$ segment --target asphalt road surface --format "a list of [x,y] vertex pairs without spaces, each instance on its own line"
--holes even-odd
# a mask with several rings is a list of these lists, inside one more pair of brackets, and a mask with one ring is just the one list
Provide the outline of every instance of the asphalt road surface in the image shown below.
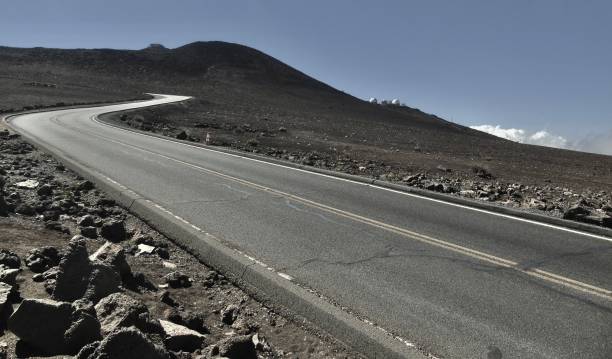
[[612,358],[612,239],[518,219],[408,194],[254,160],[123,130],[95,121],[94,114],[180,100],[180,97],[168,96],[147,102],[23,115],[11,120],[14,128],[92,168],[214,235],[222,241],[284,273],[288,279],[315,290],[339,304],[439,357],[451,358]]

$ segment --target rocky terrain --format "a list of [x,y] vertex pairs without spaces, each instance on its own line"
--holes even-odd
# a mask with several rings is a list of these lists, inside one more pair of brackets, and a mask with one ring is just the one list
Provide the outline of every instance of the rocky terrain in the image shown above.
[[148,92],[195,96],[193,100],[183,104],[141,110],[121,119],[119,115],[110,118],[114,123],[204,143],[208,134],[212,145],[226,146],[341,171],[376,177],[507,205],[602,225],[608,224],[612,189],[612,156],[607,156],[514,143],[442,119],[411,107],[373,104],[337,90],[257,50],[242,45],[213,41],[192,43],[173,49],[155,45],[141,50],[16,48],[0,47],[0,111],[61,103],[133,98]]
[[26,143],[18,135],[0,129],[0,358],[41,357],[74,357],[83,359],[126,358],[336,358],[359,357],[340,343],[317,331],[304,320],[262,305],[219,273],[208,267],[106,197],[94,185],[68,170],[52,158]]

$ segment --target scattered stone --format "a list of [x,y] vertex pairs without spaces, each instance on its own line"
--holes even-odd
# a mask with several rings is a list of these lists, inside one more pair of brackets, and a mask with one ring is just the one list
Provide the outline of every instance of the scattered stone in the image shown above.
[[179,271],[175,271],[170,273],[165,276],[164,277],[165,282],[172,288],[186,288],[191,286],[191,279],[186,275]]
[[80,302],[73,304],[44,299],[24,299],[16,311],[9,317],[8,327],[11,331],[27,344],[49,355],[66,354],[74,354],[83,346],[100,338],[99,323],[87,306]]
[[105,336],[119,328],[134,326],[141,330],[145,331],[149,329],[148,309],[143,303],[123,293],[114,293],[102,299],[95,307],[96,314],[101,324],[101,333]]
[[189,311],[182,312],[175,308],[169,308],[164,311],[164,318],[167,320],[177,324],[182,325],[188,328],[196,331],[200,333],[209,333],[208,328],[205,327],[204,323],[205,321],[203,316]]
[[142,244],[142,243],[137,245],[138,251],[138,252],[134,255],[137,256],[144,254],[152,254],[155,250],[157,248],[146,244]]
[[73,301],[80,298],[86,298],[95,303],[110,294],[120,291],[119,287],[121,282],[119,274],[110,266],[98,261],[90,262],[87,251],[82,237],[76,236],[71,241],[67,251],[60,261],[54,290],[53,293],[53,298],[58,300]]
[[183,130],[184,131],[179,132],[176,136],[177,139],[182,140],[186,140],[188,138],[188,134]]
[[15,213],[27,216],[32,216],[36,214],[36,212],[34,208],[28,204],[26,203],[21,203],[17,205],[15,209]]
[[53,188],[52,186],[48,184],[44,184],[37,189],[37,194],[40,196],[49,196],[53,194]]
[[88,227],[83,227],[79,228],[79,231],[82,236],[88,238],[92,239],[96,239],[98,236],[97,232],[97,228],[92,226],[86,226]]
[[176,269],[177,267],[177,265],[171,262],[165,261],[163,261],[162,264],[164,268],[172,269]]
[[217,345],[219,349],[219,355],[231,359],[257,359],[257,354],[252,339],[248,334],[243,336],[235,336],[227,338],[218,343]]
[[100,231],[100,235],[109,241],[117,243],[125,240],[127,235],[125,227],[123,221],[115,220],[108,220],[101,225]]
[[221,321],[226,324],[228,325],[232,325],[237,318],[238,316],[239,311],[239,307],[235,305],[231,304],[233,305],[229,305],[222,310],[221,315]]
[[111,242],[107,242],[102,246],[93,254],[88,258],[92,261],[98,260],[110,266],[116,270],[124,281],[132,276],[131,269],[129,265],[126,260],[124,249],[119,245]]
[[33,189],[39,186],[39,182],[31,179],[20,182],[16,183],[15,186],[19,188],[26,189]]
[[12,308],[11,301],[15,299],[16,293],[13,286],[6,283],[0,282],[0,330],[6,327],[6,320],[12,312]]
[[7,249],[0,249],[0,265],[3,265],[9,268],[20,268],[21,266],[21,261],[18,255],[12,252]]
[[80,217],[77,221],[77,225],[80,227],[90,227],[95,226],[95,217],[91,215],[87,215]]
[[94,184],[91,182],[87,180],[80,182],[76,187],[78,190],[83,191],[88,191],[94,189]]
[[160,302],[164,303],[172,307],[178,307],[179,305],[179,303],[171,296],[169,291],[165,290],[160,294]]
[[122,328],[108,335],[101,341],[85,347],[77,354],[76,359],[129,359],[136,358],[159,359],[165,359],[170,358],[170,354],[164,349],[155,345],[139,331],[133,328]]
[[0,265],[0,281],[1,283],[5,283],[11,285],[15,285],[16,283],[16,278],[18,274],[20,271],[20,269],[14,268],[9,268],[2,265]]
[[160,323],[166,335],[164,341],[165,347],[173,351],[181,351],[192,352],[201,348],[204,342],[205,336],[196,331],[181,325],[164,320],[160,320]]
[[54,247],[48,246],[44,246],[46,247],[35,248],[31,250],[25,260],[25,264],[31,270],[36,273],[40,273],[45,271],[53,267],[58,265],[60,261],[60,256],[58,250]]

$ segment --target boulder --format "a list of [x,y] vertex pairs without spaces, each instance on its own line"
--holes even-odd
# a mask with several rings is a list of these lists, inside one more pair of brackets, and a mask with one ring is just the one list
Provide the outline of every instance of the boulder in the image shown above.
[[9,212],[9,207],[6,202],[2,193],[2,189],[0,187],[0,216],[4,217],[8,216]]
[[257,355],[254,344],[250,335],[245,335],[243,336],[235,336],[227,338],[219,342],[217,345],[219,349],[219,355],[231,359],[256,359]]
[[235,305],[228,305],[222,310],[221,315],[221,321],[224,323],[228,325],[232,325],[237,318],[238,316],[239,311],[239,307]]
[[94,188],[94,184],[91,182],[87,180],[83,181],[81,181],[75,188],[81,191],[88,191],[93,189]]
[[16,283],[16,278],[18,274],[20,271],[20,269],[13,268],[9,268],[2,265],[0,265],[0,283],[6,283],[10,285],[15,285]]
[[121,283],[119,274],[110,266],[98,261],[90,262],[88,255],[87,250],[81,236],[75,236],[70,243],[69,248],[59,263],[55,286],[52,297],[57,300],[73,301],[82,298],[86,298],[95,303],[110,294],[120,291],[119,287]]
[[15,291],[12,285],[4,283],[0,283],[0,329],[4,328],[8,317],[12,312],[12,307],[11,303],[15,296]]
[[104,336],[120,328],[134,326],[142,330],[147,331],[150,325],[148,318],[148,308],[141,302],[129,296],[122,293],[114,293],[102,299],[95,307],[96,312],[101,324],[101,331]]
[[182,140],[186,140],[188,138],[188,134],[184,131],[180,131],[182,132],[179,132],[176,136],[177,139]]
[[100,339],[99,324],[93,314],[81,301],[72,305],[69,303],[43,299],[25,299],[11,316],[8,321],[8,329],[30,346],[39,350],[48,355],[67,354],[74,354],[83,346]]
[[104,238],[112,242],[120,242],[125,240],[127,235],[125,227],[123,221],[115,220],[109,220],[103,223],[100,229],[100,235]]
[[40,273],[45,271],[52,267],[57,266],[60,260],[60,256],[58,250],[54,247],[48,246],[44,246],[46,247],[35,248],[31,250],[25,260],[25,264],[31,270],[36,273]]
[[39,196],[49,196],[53,194],[53,188],[52,186],[48,184],[41,185],[43,186],[38,187],[37,191],[36,191]]
[[21,264],[21,261],[18,255],[6,249],[0,249],[0,265],[3,265],[9,268],[20,268]]
[[90,260],[94,261],[97,260],[110,266],[116,270],[120,275],[123,280],[129,279],[132,275],[130,267],[126,260],[125,253],[121,245],[116,244],[111,242],[107,242],[98,249],[95,253],[90,256]]
[[86,227],[80,227],[79,230],[80,234],[84,237],[92,239],[96,239],[98,236],[97,232],[97,228],[93,226],[88,226]]
[[122,328],[108,335],[102,341],[86,346],[77,354],[76,359],[129,359],[136,358],[159,359],[165,359],[170,358],[170,354],[164,349],[155,345],[140,332],[134,328]]
[[181,325],[164,320],[160,320],[160,323],[165,333],[164,343],[167,348],[173,351],[179,351],[192,352],[201,348],[204,343],[205,336],[196,331]]
[[77,221],[77,225],[80,227],[86,227],[95,226],[95,217],[91,215],[87,215],[80,217]]
[[183,288],[190,287],[191,285],[191,280],[188,276],[183,273],[179,271],[174,271],[164,276],[165,281],[170,287],[175,288]]

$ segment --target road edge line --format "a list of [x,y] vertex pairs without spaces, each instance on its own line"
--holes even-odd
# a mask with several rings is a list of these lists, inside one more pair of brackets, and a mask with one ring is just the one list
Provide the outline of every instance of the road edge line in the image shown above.
[[[424,359],[426,355],[414,347],[409,346],[376,326],[368,324],[307,290],[260,265],[222,243],[210,235],[197,230],[186,222],[180,220],[170,213],[161,209],[152,202],[85,165],[73,159],[68,155],[35,137],[20,133],[26,141],[54,157],[76,173],[96,184],[98,188],[139,218],[197,257],[201,261],[225,274],[229,274],[239,286],[247,285],[247,292],[254,290],[256,295],[264,297],[264,302],[273,303],[296,313],[358,352],[371,358]],[[14,114],[2,117],[8,127],[18,133],[10,124],[9,118],[21,115]]]
[[127,112],[131,110],[122,110],[105,113],[95,116],[98,121],[106,125],[124,130],[142,134],[192,146],[204,148],[210,150],[293,168],[370,185],[376,186],[417,196],[427,198],[484,211],[516,218],[514,219],[531,221],[600,236],[604,236],[612,239],[612,229],[564,219],[502,206],[480,201],[450,195],[394,183],[320,168],[278,159],[219,146],[210,146],[195,142],[186,141],[158,134],[121,126],[107,121],[99,117],[121,112]]

